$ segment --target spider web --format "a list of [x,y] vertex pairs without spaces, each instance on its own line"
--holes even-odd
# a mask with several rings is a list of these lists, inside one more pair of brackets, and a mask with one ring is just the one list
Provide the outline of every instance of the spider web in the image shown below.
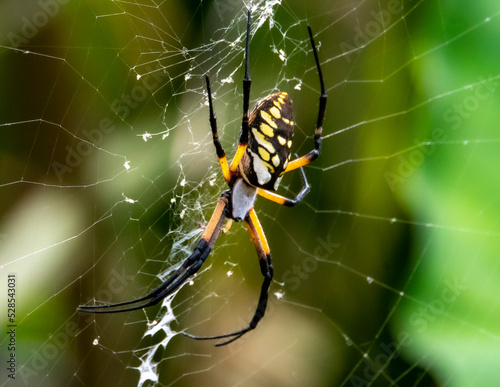
[[[491,0],[457,3],[445,0],[331,1],[156,1],[27,0],[1,2],[1,77],[0,272],[3,296],[0,307],[4,333],[1,338],[2,386],[41,386],[330,385],[360,386],[411,385],[497,385],[499,356],[498,251],[500,205],[497,172],[499,157],[498,111],[500,6]],[[321,157],[305,169],[312,190],[301,205],[289,210],[259,198],[255,205],[272,250],[275,275],[266,314],[257,329],[227,347],[215,348],[211,342],[192,340],[181,334],[214,335],[245,328],[254,312],[262,280],[254,248],[244,227],[237,223],[221,236],[202,270],[159,306],[123,314],[88,315],[75,312],[77,305],[130,300],[145,295],[169,276],[193,250],[224,186],[210,133],[204,75],[210,76],[221,141],[229,157],[233,155],[241,121],[244,42],[247,7],[252,10],[250,69],[252,79],[251,104],[274,91],[287,91],[293,99],[296,125],[293,151],[302,156],[312,148],[320,88],[306,28],[309,24],[314,32],[329,97]],[[278,193],[293,198],[302,188],[298,172],[286,176]],[[8,279],[15,275],[15,318],[9,322]],[[15,379],[8,376],[13,365]]]

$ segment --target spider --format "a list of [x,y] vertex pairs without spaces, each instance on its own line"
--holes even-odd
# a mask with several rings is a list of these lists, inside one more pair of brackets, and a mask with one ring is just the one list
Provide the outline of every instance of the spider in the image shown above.
[[[230,165],[219,140],[209,78],[205,76],[209,108],[209,120],[214,144],[224,178],[230,188],[221,194],[211,218],[193,252],[167,280],[144,297],[132,301],[95,306],[85,305],[78,306],[78,311],[90,313],[112,313],[136,310],[154,305],[172,293],[182,284],[199,270],[209,255],[223,227],[223,222],[227,217],[228,223],[224,230],[227,231],[233,221],[244,221],[254,244],[259,260],[261,272],[264,277],[256,310],[248,326],[235,332],[212,336],[195,336],[184,332],[189,337],[200,340],[227,339],[216,346],[229,344],[255,328],[263,317],[267,306],[268,292],[273,276],[273,270],[269,245],[254,208],[254,202],[257,195],[282,205],[292,207],[301,201],[309,191],[310,187],[302,167],[308,164],[320,155],[322,127],[327,98],[318,56],[311,28],[308,26],[309,36],[319,77],[321,92],[319,100],[319,109],[314,137],[314,149],[305,155],[290,161],[290,154],[294,125],[291,102],[287,93],[280,92],[269,95],[258,102],[249,116],[249,104],[251,80],[249,74],[249,40],[251,20],[251,14],[248,10],[245,56],[245,73],[243,81],[243,115],[239,143],[234,157]],[[270,191],[276,191],[284,173],[300,168],[303,187],[294,199],[287,198]]]

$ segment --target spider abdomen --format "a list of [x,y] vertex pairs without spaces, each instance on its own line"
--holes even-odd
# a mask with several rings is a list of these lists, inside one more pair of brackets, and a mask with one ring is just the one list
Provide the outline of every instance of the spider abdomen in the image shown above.
[[266,97],[259,102],[252,112],[249,118],[249,137],[248,146],[239,166],[240,172],[247,182],[253,186],[272,191],[277,190],[290,158],[290,151],[292,143],[294,126],[292,105],[287,93],[279,92]]

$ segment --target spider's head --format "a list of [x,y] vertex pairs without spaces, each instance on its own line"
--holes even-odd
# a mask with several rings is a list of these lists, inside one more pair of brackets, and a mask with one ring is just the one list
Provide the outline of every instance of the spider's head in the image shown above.
[[238,178],[232,188],[231,193],[231,213],[229,217],[236,221],[240,221],[244,219],[247,214],[253,206],[256,198],[257,192],[257,188],[250,185],[242,178]]

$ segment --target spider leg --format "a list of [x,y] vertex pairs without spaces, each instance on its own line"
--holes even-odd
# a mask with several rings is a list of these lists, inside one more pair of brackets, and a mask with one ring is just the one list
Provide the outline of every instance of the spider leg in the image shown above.
[[207,340],[228,338],[230,339],[215,345],[220,346],[226,345],[238,339],[242,336],[256,327],[265,314],[268,300],[268,292],[273,276],[273,269],[269,247],[261,225],[253,207],[246,216],[245,221],[258,255],[261,271],[264,278],[262,285],[257,307],[253,317],[249,324],[246,328],[227,334],[212,336],[195,336],[190,334],[184,333],[187,336],[199,340]]
[[308,164],[314,160],[319,156],[321,148],[321,138],[323,121],[326,108],[327,98],[323,78],[316,47],[310,26],[308,26],[308,30],[318,73],[320,84],[321,92],[319,100],[319,108],[316,127],[314,137],[315,148],[307,154],[289,163],[285,171],[288,172],[296,169]]
[[229,170],[227,158],[218,137],[217,125],[213,107],[212,97],[210,83],[208,76],[205,76],[208,98],[209,106],[209,110],[210,114],[209,119],[212,132],[214,147],[215,145],[217,155],[220,163],[224,178],[227,184],[231,179],[231,175]]
[[290,199],[282,196],[278,194],[259,188],[257,188],[257,194],[269,200],[279,204],[284,205],[288,207],[292,207],[301,202],[308,193],[310,189],[310,186],[307,180],[306,176],[302,167],[300,167],[301,175],[303,186],[301,190],[294,199]]
[[243,81],[243,112],[242,125],[238,148],[229,168],[232,173],[236,171],[239,164],[248,145],[249,123],[249,104],[251,81],[249,74],[249,44],[250,36],[251,14],[250,10],[248,10],[248,16],[246,36],[245,61],[245,73]]
[[183,283],[190,277],[197,272],[206,260],[220,233],[223,222],[225,218],[226,208],[229,202],[227,190],[222,195],[217,204],[213,214],[209,222],[206,227],[201,239],[198,243],[193,252],[174,273],[171,277],[144,297],[135,300],[119,303],[93,306],[87,305],[81,305],[76,309],[81,312],[92,313],[113,313],[136,310],[151,306],[156,304],[172,293]]

